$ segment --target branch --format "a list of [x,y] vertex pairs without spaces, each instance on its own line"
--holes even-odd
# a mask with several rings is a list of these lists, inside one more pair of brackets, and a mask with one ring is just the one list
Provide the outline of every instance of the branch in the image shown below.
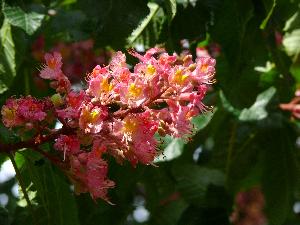
[[59,135],[64,134],[69,134],[74,133],[75,129],[74,128],[66,127],[62,127],[62,128],[58,130],[51,134],[45,135],[41,135],[39,134],[32,138],[28,140],[24,141],[16,142],[18,143],[9,144],[1,143],[0,141],[0,153],[3,152],[7,153],[8,154],[12,153],[20,149],[25,148],[30,148],[34,149],[35,147],[47,142],[51,141],[57,138]]

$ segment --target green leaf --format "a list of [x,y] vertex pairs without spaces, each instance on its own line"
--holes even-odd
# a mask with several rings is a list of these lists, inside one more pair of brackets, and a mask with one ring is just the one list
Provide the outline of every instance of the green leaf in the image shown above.
[[149,14],[145,17],[135,30],[134,30],[130,36],[127,40],[128,44],[132,44],[141,34],[146,28],[150,22],[153,17],[154,17],[157,12],[159,8],[159,6],[155,3],[150,2],[147,4],[150,10]]
[[[166,136],[162,138],[160,138],[163,142],[162,146],[160,147],[164,148],[163,153],[157,157],[154,161],[155,163],[159,162],[163,162],[170,161],[174,159],[179,157],[182,153],[184,149],[185,142],[182,139],[176,138],[175,139],[170,136]],[[196,132],[195,133],[203,129],[208,125],[217,109],[213,111],[207,112],[198,116],[193,118],[192,121],[193,127],[194,125],[193,132]]]
[[1,39],[0,54],[0,94],[7,90],[11,84],[13,79],[16,75],[15,51],[15,46],[12,37],[11,26],[6,19],[4,19],[0,32]]
[[232,105],[228,100],[224,94],[222,90],[219,93],[219,95],[222,105],[226,111],[234,115],[235,116],[239,116],[241,112],[239,111],[241,110],[239,110],[232,106]]
[[10,24],[14,26],[16,26],[24,30],[27,34],[32,35],[41,25],[45,15],[34,12],[31,12],[27,13],[24,11],[19,7],[12,7],[7,5],[3,3],[3,13],[5,17]]
[[200,167],[196,165],[187,164],[185,165],[175,166],[172,171],[174,176],[178,183],[177,186],[184,198],[189,201],[200,203],[205,199],[206,191],[210,185],[220,186],[224,186],[225,182],[225,178],[224,174],[220,171],[216,169],[207,168],[203,167]]
[[262,181],[263,189],[266,200],[266,211],[271,225],[283,225],[292,208],[293,196],[299,177],[298,167],[294,151],[294,141],[291,133],[289,129],[284,128],[282,129],[265,130],[263,140],[265,144],[260,147],[265,148],[264,157],[264,167]]
[[231,104],[226,98],[222,91],[220,91],[220,99],[223,106],[225,110],[237,117],[241,121],[252,121],[261,120],[267,117],[269,115],[268,114],[265,108],[268,104],[276,92],[276,88],[272,87],[270,87],[270,88],[263,92],[258,95],[254,104],[249,108],[245,108],[241,111],[237,109],[233,106]]
[[172,160],[179,157],[182,153],[184,148],[184,141],[181,139],[175,138],[177,139],[173,139],[169,136],[168,136],[163,140],[169,142],[169,143],[163,152],[163,153],[156,158],[154,162],[156,163],[159,162],[163,162]]
[[33,183],[33,187],[37,192],[37,199],[39,203],[43,208],[44,212],[42,212],[38,215],[40,220],[41,224],[72,225],[79,225],[76,202],[75,201],[74,195],[71,191],[70,185],[64,181],[63,177],[59,173],[56,169],[51,166],[48,161],[46,162],[38,163],[36,162],[41,162],[40,156],[37,155],[27,150],[22,152],[18,157],[22,157],[23,156],[25,160],[21,169],[22,175],[26,179],[26,183],[30,186],[31,181]]
[[192,122],[194,126],[194,132],[197,132],[205,128],[209,123],[212,119],[215,113],[218,109],[216,107],[214,110],[207,112],[195,117],[193,117]]
[[176,14],[177,9],[177,5],[176,0],[166,0],[165,3],[166,5],[167,13],[169,21],[172,21]]
[[270,88],[258,95],[255,102],[250,108],[242,110],[239,116],[239,120],[244,121],[250,121],[261,120],[267,117],[269,115],[268,114],[265,108],[272,98],[276,92],[276,90],[274,87],[270,87]]
[[[96,31],[97,42],[103,46],[108,45],[114,48],[120,49],[126,47],[128,39],[134,30],[141,24],[149,14],[150,9],[147,4],[149,2],[142,0],[127,0],[125,5],[124,1],[118,0],[105,0],[101,1],[87,0],[94,9],[85,9],[86,14],[90,16],[90,12],[94,12],[97,13],[91,22],[92,26],[94,21],[94,26],[91,27],[93,33]],[[85,0],[83,8],[87,8],[89,4]],[[143,23],[147,23],[147,20]],[[139,34],[138,30],[136,33]]]
[[172,225],[177,224],[181,216],[181,215],[188,206],[188,204],[182,199],[176,199],[178,200],[173,200],[169,202],[160,205],[155,211],[156,212],[152,212],[149,225],[150,224],[157,225]]
[[299,11],[298,11],[294,14],[285,22],[285,27],[284,25],[283,31],[288,32],[294,29],[300,28],[300,18]]
[[264,30],[269,20],[273,13],[274,9],[276,5],[276,0],[273,0],[273,3],[270,10],[269,11],[266,17],[262,22],[260,26],[260,29]]
[[1,225],[10,225],[11,223],[9,218],[9,214],[8,210],[1,206],[0,207],[0,217]]
[[283,40],[283,45],[286,52],[289,56],[293,56],[294,61],[298,58],[300,51],[300,29],[296,29],[291,32],[285,34]]

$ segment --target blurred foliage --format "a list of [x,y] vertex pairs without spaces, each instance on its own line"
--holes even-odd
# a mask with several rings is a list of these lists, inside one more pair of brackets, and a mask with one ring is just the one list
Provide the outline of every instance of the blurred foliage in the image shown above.
[[[0,106],[11,95],[21,95],[46,96],[54,92],[42,86],[33,76],[42,64],[32,58],[32,46],[40,35],[45,36],[45,45],[49,50],[56,41],[71,42],[94,39],[96,48],[119,50],[138,47],[145,49],[157,45],[165,47],[168,52],[181,51],[188,48],[195,57],[197,47],[206,48],[217,60],[217,82],[205,100],[206,104],[215,106],[213,113],[206,113],[194,120],[195,136],[188,142],[166,137],[161,147],[167,151],[156,160],[157,167],[139,165],[136,169],[126,164],[121,166],[110,160],[110,176],[118,186],[109,193],[115,206],[102,201],[95,202],[87,195],[75,196],[66,177],[45,159],[25,148],[16,155],[16,160],[32,203],[31,210],[20,193],[20,200],[12,195],[11,190],[15,179],[0,183],[0,192],[10,197],[7,205],[0,208],[0,224],[53,224],[57,225],[78,224],[90,225],[95,224],[133,225],[137,224],[166,225],[203,225],[230,224],[230,216],[234,209],[236,193],[260,186],[265,198],[265,211],[270,225],[293,225],[300,224],[299,211],[294,211],[293,205],[300,202],[299,163],[299,141],[300,123],[291,119],[290,114],[280,110],[278,104],[290,101],[300,83],[300,4],[297,0],[123,0],[26,0],[2,1],[0,15]],[[7,143],[17,141],[17,135],[0,124],[0,140]],[[140,208],[148,210],[149,216],[146,221],[139,220],[137,213]],[[0,165],[6,160],[6,155],[0,155]],[[182,46],[182,40],[186,40],[188,46]],[[50,145],[42,147],[52,152]]]

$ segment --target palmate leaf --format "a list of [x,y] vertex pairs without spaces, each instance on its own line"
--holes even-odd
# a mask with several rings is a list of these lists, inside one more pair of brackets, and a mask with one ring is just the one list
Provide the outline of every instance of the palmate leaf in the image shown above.
[[12,82],[13,79],[16,75],[15,51],[15,46],[12,37],[11,26],[8,22],[7,19],[4,19],[0,32],[1,41],[0,52],[0,94],[7,90]]
[[27,34],[32,35],[41,25],[45,15],[34,12],[31,12],[27,13],[24,11],[19,7],[13,7],[6,5],[8,4],[3,3],[3,13],[6,19],[11,25],[16,26],[24,30]]

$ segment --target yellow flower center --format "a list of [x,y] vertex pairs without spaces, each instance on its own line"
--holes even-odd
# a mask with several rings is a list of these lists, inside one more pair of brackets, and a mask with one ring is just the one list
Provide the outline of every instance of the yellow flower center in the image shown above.
[[129,119],[126,118],[122,121],[124,121],[123,130],[124,132],[129,133],[133,133],[137,130],[138,126],[138,123],[136,119],[131,118]]
[[55,69],[56,65],[56,63],[55,59],[50,59],[48,63],[48,67],[52,69]]
[[101,83],[101,90],[105,91],[103,92],[108,92],[112,90],[113,86],[114,85],[110,84],[109,85],[108,78],[104,78]]
[[208,64],[203,64],[200,69],[200,70],[202,73],[206,73],[208,68]]
[[148,75],[152,76],[156,71],[155,67],[151,64],[150,64],[147,66],[146,75]]
[[136,97],[140,96],[142,92],[142,88],[140,87],[136,87],[138,86],[134,83],[130,84],[130,85],[128,89],[130,96],[135,97]]
[[4,117],[9,120],[13,120],[15,117],[15,110],[12,110],[8,108],[4,108],[3,113],[3,117]]
[[91,122],[92,122],[98,119],[98,117],[100,113],[98,110],[94,109],[93,109],[90,114]]
[[185,82],[189,75],[187,74],[183,74],[183,71],[180,69],[176,71],[174,76],[173,78],[174,82],[181,85]]

